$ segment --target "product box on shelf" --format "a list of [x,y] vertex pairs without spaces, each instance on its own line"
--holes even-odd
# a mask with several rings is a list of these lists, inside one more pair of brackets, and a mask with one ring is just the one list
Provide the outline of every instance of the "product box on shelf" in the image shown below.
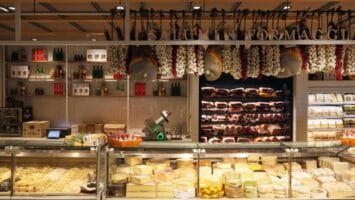
[[23,123],[23,136],[26,137],[45,137],[46,135],[47,130],[50,126],[50,122],[48,121],[29,121]]
[[146,84],[144,83],[137,83],[139,82],[135,83],[135,96],[145,96],[146,94]]
[[47,60],[47,54],[46,49],[42,48],[35,48],[33,49],[32,50],[32,61],[35,62],[43,62]]
[[88,49],[87,52],[87,61],[90,62],[107,62],[107,50],[105,49]]
[[75,96],[89,96],[90,94],[90,87],[88,83],[74,83],[73,86],[72,91],[72,95]]
[[125,124],[105,124],[103,127],[104,134],[105,133],[116,132],[125,131],[126,127]]
[[62,83],[54,83],[53,86],[54,95],[57,96],[64,96],[64,84]]
[[29,66],[10,66],[10,77],[13,78],[20,78],[25,79],[29,78]]

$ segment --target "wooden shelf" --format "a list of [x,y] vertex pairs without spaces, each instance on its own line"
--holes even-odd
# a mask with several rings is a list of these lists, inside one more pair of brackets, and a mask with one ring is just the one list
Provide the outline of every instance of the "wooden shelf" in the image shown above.
[[62,98],[67,96],[48,95],[7,95],[7,97],[23,98],[35,98],[39,97],[42,98],[46,97],[55,98]]
[[318,81],[308,81],[308,87],[313,88],[327,88],[332,87],[336,88],[347,87],[354,87],[355,83],[355,81],[351,80],[344,80],[340,81],[334,80],[320,80]]
[[36,63],[34,64],[49,63],[56,63],[60,64],[58,63],[63,63],[63,64],[67,62],[64,61],[6,61],[7,64],[29,64]]

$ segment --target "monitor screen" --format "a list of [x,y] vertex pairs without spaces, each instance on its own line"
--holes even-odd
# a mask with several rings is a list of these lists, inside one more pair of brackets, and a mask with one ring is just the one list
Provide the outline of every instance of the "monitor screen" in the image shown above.
[[59,138],[60,136],[60,132],[62,131],[58,130],[50,130],[48,133],[47,137],[50,138]]

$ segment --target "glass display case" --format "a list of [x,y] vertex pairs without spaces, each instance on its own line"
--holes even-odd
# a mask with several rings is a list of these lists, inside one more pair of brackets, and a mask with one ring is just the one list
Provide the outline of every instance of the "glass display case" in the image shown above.
[[218,198],[259,199],[271,198],[286,199],[298,198],[307,199],[315,198],[320,199],[350,199],[354,198],[355,167],[355,151],[348,147],[339,146],[331,147],[317,147],[312,143],[269,143],[247,144],[212,144],[192,143],[188,144],[170,143],[146,143],[137,148],[129,149],[111,148],[108,153],[108,199],[122,199],[123,197],[139,199],[146,198],[166,198],[185,199],[189,198],[214,199]]
[[105,157],[104,148],[96,147],[72,147],[60,145],[53,143],[39,144],[21,143],[13,146],[13,183],[12,199],[28,199],[29,196],[36,198],[40,196],[41,199],[81,199],[90,200],[100,199],[105,187],[106,162],[104,161]]
[[139,148],[110,148],[108,155],[108,196],[114,198],[121,198],[123,197],[141,199],[142,198],[175,198],[184,199],[196,197],[198,177],[198,153],[197,144],[193,143],[150,143],[144,142]]
[[0,199],[6,199],[6,196],[9,196],[11,193],[11,160],[12,156],[11,152],[7,147],[0,143]]
[[122,199],[126,198],[133,199],[151,198],[156,199],[214,199],[218,198],[259,199],[271,198],[286,199],[300,198],[305,199],[353,199],[355,195],[355,148],[341,146],[325,147],[316,146],[314,142],[296,143],[270,143],[218,144],[166,142],[143,142],[138,148],[116,148],[106,145],[98,147],[73,147],[60,145],[59,142],[28,141],[0,141],[0,199],[83,199],[87,200]]
[[287,198],[290,189],[289,176],[289,167],[291,160],[290,154],[287,147],[279,143],[271,143],[269,144],[206,144],[200,144],[199,147],[201,153],[199,157],[199,197],[205,199],[220,198],[224,197],[231,198]]

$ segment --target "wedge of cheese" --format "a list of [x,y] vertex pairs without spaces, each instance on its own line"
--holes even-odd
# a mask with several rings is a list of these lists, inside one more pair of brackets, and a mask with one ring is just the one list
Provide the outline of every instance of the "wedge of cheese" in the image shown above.
[[125,156],[124,160],[127,165],[131,166],[138,165],[143,163],[143,158],[140,156]]
[[137,165],[133,167],[133,174],[136,175],[152,175],[153,171],[153,168],[151,166],[143,165]]

